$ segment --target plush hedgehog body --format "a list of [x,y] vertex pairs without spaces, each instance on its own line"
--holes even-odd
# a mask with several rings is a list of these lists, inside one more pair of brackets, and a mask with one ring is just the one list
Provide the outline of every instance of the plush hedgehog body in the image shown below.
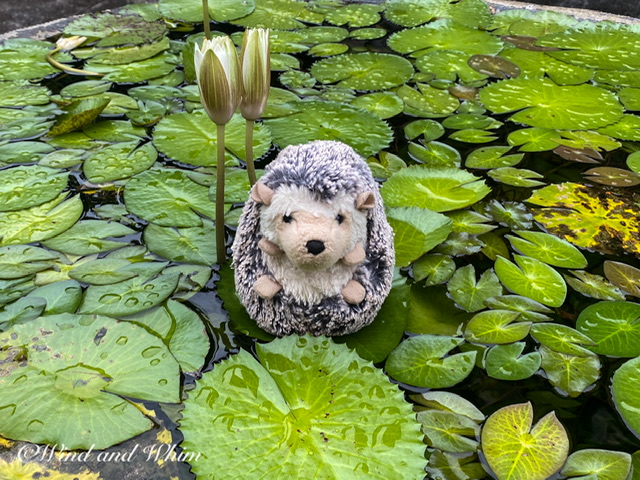
[[377,184],[364,160],[350,147],[339,142],[317,141],[308,144],[286,147],[267,168],[265,174],[253,188],[242,213],[233,247],[233,259],[237,292],[251,317],[265,330],[279,336],[290,334],[341,335],[351,333],[372,322],[391,288],[394,262],[393,235],[387,222]]

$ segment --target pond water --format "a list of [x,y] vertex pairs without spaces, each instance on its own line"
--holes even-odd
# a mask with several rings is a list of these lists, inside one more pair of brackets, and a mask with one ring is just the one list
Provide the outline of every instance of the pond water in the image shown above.
[[[89,36],[85,43],[53,57],[64,66],[84,70],[84,74],[64,74],[45,61],[55,43],[10,39],[0,50],[0,228],[0,436],[0,475],[67,472],[81,478],[196,478],[232,478],[254,465],[286,470],[300,464],[299,477],[336,467],[335,458],[351,455],[341,440],[361,441],[363,462],[345,466],[366,473],[377,456],[392,478],[421,478],[422,448],[428,447],[427,478],[575,478],[597,469],[605,479],[639,478],[640,452],[640,347],[640,240],[637,184],[640,176],[640,27],[605,22],[596,24],[552,12],[495,11],[479,0],[391,1],[383,5],[265,0],[230,2],[211,12],[215,34],[230,35],[239,46],[245,26],[265,25],[272,29],[272,90],[266,110],[254,133],[254,154],[262,170],[284,146],[320,139],[344,141],[365,157],[378,180],[396,238],[397,271],[391,296],[371,326],[335,341],[277,340],[256,326],[236,299],[230,265],[216,266],[214,214],[216,131],[200,105],[193,62],[194,44],[202,40],[200,2],[166,1],[72,21],[63,34]],[[227,126],[226,233],[230,246],[249,185],[245,170],[244,119],[237,114]],[[524,421],[517,439],[543,466],[531,466],[503,442],[504,411],[522,421],[531,402],[534,422],[549,421],[539,433]],[[326,390],[347,413],[331,434],[310,404]],[[292,443],[262,465],[262,452],[271,448],[269,437],[230,435],[264,424]],[[62,451],[90,452],[82,462],[63,458]],[[506,474],[496,449],[521,471]],[[588,460],[578,452],[585,449],[606,449]],[[320,447],[303,435],[321,430]],[[370,423],[372,431],[351,431],[351,426]],[[417,409],[426,446],[412,417]],[[337,444],[332,461],[323,446]],[[286,403],[292,417],[277,412]],[[328,381],[309,372],[326,372]],[[542,440],[557,435],[552,446]]]

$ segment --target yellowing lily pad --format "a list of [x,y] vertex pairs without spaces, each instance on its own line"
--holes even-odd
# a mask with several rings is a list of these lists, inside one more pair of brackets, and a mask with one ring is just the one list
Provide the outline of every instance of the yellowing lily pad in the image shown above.
[[634,193],[621,194],[573,183],[565,183],[546,186],[537,191],[526,201],[538,207],[532,209],[536,221],[542,223],[549,232],[567,240],[577,246],[607,253],[625,252],[640,255],[640,210]]
[[530,403],[511,405],[501,408],[490,416],[485,423],[481,438],[483,449],[487,462],[498,480],[545,480],[561,468],[567,458],[569,447],[569,442],[566,431],[553,412],[545,415],[533,426],[533,409]]
[[516,112],[510,117],[511,121],[535,127],[584,130],[601,127],[614,123],[622,117],[623,109],[616,96],[608,91],[591,85],[559,86],[549,79],[516,78],[498,82],[483,88],[479,94],[479,98],[486,108],[496,113],[505,113]]

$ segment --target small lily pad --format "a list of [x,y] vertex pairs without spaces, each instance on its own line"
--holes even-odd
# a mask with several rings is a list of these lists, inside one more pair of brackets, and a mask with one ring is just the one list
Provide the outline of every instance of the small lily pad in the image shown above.
[[402,112],[404,108],[404,103],[394,92],[377,92],[357,97],[351,104],[356,107],[361,108],[373,114],[382,119],[390,118]]
[[481,441],[486,459],[493,472],[499,480],[545,480],[561,468],[567,457],[569,449],[569,442],[566,431],[553,412],[545,415],[533,426],[533,409],[530,403],[508,405],[493,413],[487,420],[482,431]]
[[54,136],[75,131],[93,122],[100,114],[109,103],[109,99],[100,97],[96,98],[92,98],[76,100],[68,106],[64,108],[65,113],[57,117],[55,126],[49,132],[49,136]]
[[29,166],[18,166],[6,169],[0,171],[0,212],[4,212],[24,209],[43,204],[56,198],[67,186],[69,173],[54,169],[34,165]]
[[485,357],[485,364],[487,373],[490,377],[502,380],[513,381],[522,380],[530,377],[541,367],[541,356],[539,352],[532,352],[522,355],[526,344],[525,342],[516,342],[511,344],[501,345],[495,345],[488,350]]
[[460,101],[446,90],[440,90],[424,84],[418,84],[419,91],[406,85],[401,86],[396,90],[396,94],[401,98],[405,105],[405,113],[416,116],[423,117],[434,117],[434,118],[446,116],[454,112],[460,105]]
[[422,431],[425,435],[425,443],[430,447],[449,452],[458,453],[471,452],[477,450],[479,444],[475,439],[480,433],[480,428],[476,422],[465,416],[451,412],[433,409],[420,411],[417,415],[417,419],[422,425]]
[[[158,4],[160,13],[168,18],[191,23],[202,23],[203,19],[203,3],[199,0],[160,0]],[[246,16],[255,10],[255,4],[254,0],[243,0],[241,3],[234,0],[216,0],[216,2],[209,5],[209,14],[211,18],[217,22],[223,22]]]
[[103,47],[118,45],[151,43],[166,34],[166,27],[163,21],[150,22],[137,15],[121,15],[116,13],[106,12],[93,15],[87,15],[74,19],[65,27],[64,32],[68,35],[74,35],[100,38],[97,45]]
[[527,297],[546,305],[553,307],[560,307],[565,299],[567,292],[567,287],[561,275],[551,267],[533,258],[516,255],[515,258],[517,265],[501,257],[496,260],[495,270],[501,282],[513,292]]
[[490,269],[484,271],[477,282],[476,279],[475,268],[471,265],[467,265],[456,270],[448,283],[448,291],[454,301],[466,311],[472,313],[486,308],[484,302],[488,298],[500,295],[503,293],[501,284],[494,272]]
[[598,480],[614,480],[628,478],[632,470],[632,459],[631,455],[625,452],[597,449],[583,449],[575,452],[570,455],[560,473],[566,477],[587,477],[595,475]]
[[430,286],[444,283],[449,280],[456,270],[456,264],[450,256],[439,254],[429,254],[421,257],[413,263],[412,270],[414,280],[419,281],[424,280],[425,286]]
[[504,155],[511,150],[511,147],[499,146],[492,146],[488,147],[482,147],[472,151],[465,160],[465,168],[488,169],[503,167],[510,167],[519,163],[525,155],[523,154],[518,154]]
[[405,135],[410,141],[422,135],[424,140],[428,142],[437,139],[443,135],[445,131],[444,127],[438,122],[434,120],[425,119],[423,120],[416,120],[411,122],[404,127],[404,131]]
[[[308,18],[312,13],[306,9],[306,2],[298,0],[255,0],[255,9],[249,14],[236,19],[232,19],[230,23],[248,27],[260,27],[272,29],[289,30],[306,27],[302,22]],[[322,16],[319,15],[314,23],[322,23]],[[238,2],[232,1],[233,6]],[[315,19],[313,17],[308,20]]]
[[460,167],[461,160],[460,153],[454,148],[444,143],[436,141],[432,141],[423,146],[417,143],[411,142],[408,149],[412,159],[423,164],[427,167],[451,167],[455,168]]
[[583,357],[593,355],[591,351],[587,347],[593,347],[597,345],[590,337],[579,331],[565,325],[552,323],[537,323],[531,327],[531,336],[544,346],[557,352]]
[[462,81],[468,83],[479,81],[487,78],[487,75],[476,71],[470,67],[467,61],[469,57],[468,53],[454,50],[435,50],[427,53],[416,59],[416,68],[422,72],[434,74],[436,79],[442,79],[454,81],[458,78]]
[[530,331],[531,324],[527,322],[515,322],[519,315],[517,312],[505,310],[489,310],[475,314],[467,324],[464,331],[465,339],[470,342],[488,344],[508,344],[519,341],[526,337]]
[[128,244],[121,241],[109,240],[111,238],[123,237],[137,233],[128,227],[119,223],[100,220],[81,220],[70,228],[58,235],[42,242],[48,248],[73,255],[87,255],[105,252],[123,247]]
[[380,18],[379,12],[385,8],[381,5],[369,4],[349,4],[336,8],[332,8],[325,16],[325,20],[330,23],[336,25],[348,25],[353,28],[370,26],[379,22]]
[[134,142],[123,142],[108,146],[90,153],[85,160],[83,164],[83,171],[88,180],[94,183],[101,183],[110,182],[130,177],[147,169],[156,161],[157,156],[157,152],[152,143],[148,143],[138,147],[138,141]]
[[313,56],[322,57],[327,57],[339,55],[347,52],[349,49],[348,45],[340,43],[322,43],[313,46],[308,50],[308,54]]
[[535,127],[533,128],[520,129],[510,133],[507,138],[509,145],[516,146],[520,146],[519,150],[525,152],[534,152],[551,150],[560,145],[561,137],[556,130],[548,128]]
[[587,265],[587,260],[581,252],[567,241],[547,233],[522,230],[518,230],[513,232],[518,234],[521,238],[510,235],[505,236],[513,246],[522,254],[536,259],[553,266],[568,268],[585,268]]
[[571,276],[564,275],[565,280],[569,286],[581,294],[594,298],[602,300],[625,300],[625,294],[614,285],[601,276],[582,271],[572,271]]
[[576,323],[576,328],[594,341],[597,345],[589,347],[592,351],[599,354],[620,357],[634,357],[640,355],[640,305],[631,302],[617,301],[604,301],[589,306],[581,312]]
[[389,355],[386,364],[386,372],[393,378],[404,383],[419,387],[436,388],[447,388],[457,384],[466,378],[474,367],[476,351],[447,355],[451,350],[461,344],[464,340],[460,338],[435,335],[420,335],[407,338]]
[[545,183],[538,180],[544,178],[544,175],[534,171],[526,169],[521,169],[510,167],[500,167],[491,170],[488,174],[491,178],[498,182],[513,186],[530,188],[545,185]]
[[561,353],[541,345],[539,351],[542,356],[542,367],[550,383],[559,390],[562,395],[576,397],[591,388],[594,383],[600,378],[601,363],[597,355],[585,356],[579,356]]
[[209,266],[216,263],[216,253],[215,242],[210,241],[215,237],[215,228],[212,221],[203,218],[203,225],[185,228],[164,227],[149,223],[144,232],[144,240],[150,251],[170,260],[178,262]]
[[17,107],[29,105],[41,105],[49,103],[49,97],[50,91],[45,87],[32,84],[24,80],[20,81],[14,81],[0,82],[0,107]]

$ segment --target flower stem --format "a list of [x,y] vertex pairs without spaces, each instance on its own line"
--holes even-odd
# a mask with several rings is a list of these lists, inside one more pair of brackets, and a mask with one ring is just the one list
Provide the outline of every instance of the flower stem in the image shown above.
[[252,186],[257,182],[256,173],[254,164],[253,151],[253,132],[255,121],[247,119],[246,122],[245,150],[246,154],[246,161],[247,169],[250,185]]
[[222,264],[226,262],[225,227],[224,219],[225,205],[224,201],[225,197],[224,191],[225,171],[225,124],[217,124],[217,160],[216,169],[217,173],[216,194],[216,211],[215,215],[216,237],[217,260],[218,264]]
[[210,26],[210,22],[208,4],[208,0],[202,0],[203,10],[203,21],[205,38],[209,40],[211,39]]
[[84,75],[89,76],[104,76],[104,73],[100,73],[83,70],[70,67],[59,62],[52,58],[54,54],[62,50],[61,48],[54,48],[56,49],[49,51],[45,57],[48,62],[53,66],[67,73],[74,74]]

